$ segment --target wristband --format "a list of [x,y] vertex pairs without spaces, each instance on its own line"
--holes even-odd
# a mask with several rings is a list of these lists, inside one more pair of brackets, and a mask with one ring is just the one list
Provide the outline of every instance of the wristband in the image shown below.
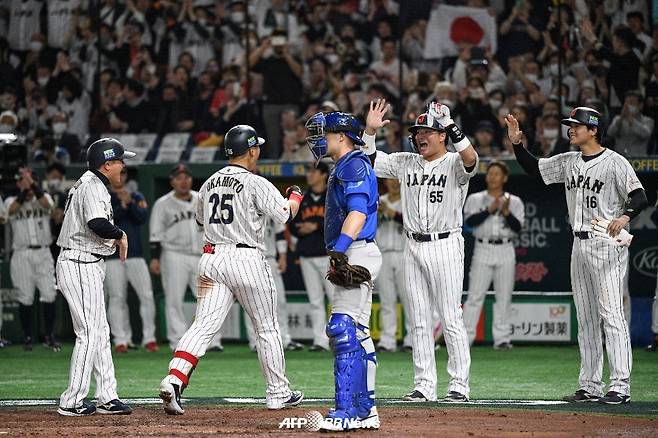
[[333,251],[344,253],[349,247],[353,241],[352,237],[344,233],[341,233],[336,242],[334,246]]
[[376,147],[375,143],[376,135],[372,135],[368,134],[364,131],[362,138],[365,144],[361,146],[361,150],[367,155],[371,155],[375,153],[376,151]]
[[287,252],[287,241],[285,240],[277,240],[276,243],[276,249],[279,254],[279,255],[288,253]]
[[457,125],[454,123],[446,127],[447,133],[457,152],[462,152],[470,146],[470,142]]

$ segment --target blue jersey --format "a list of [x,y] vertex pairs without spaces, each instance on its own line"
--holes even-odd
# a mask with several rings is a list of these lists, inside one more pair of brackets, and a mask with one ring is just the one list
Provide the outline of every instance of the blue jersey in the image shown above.
[[363,152],[356,150],[345,155],[338,160],[328,179],[328,184],[325,208],[325,243],[327,250],[332,250],[341,233],[342,225],[349,212],[347,208],[347,197],[351,194],[363,194],[367,196],[367,214],[366,221],[356,240],[374,240],[377,228],[377,212],[379,199],[377,179],[369,159]]

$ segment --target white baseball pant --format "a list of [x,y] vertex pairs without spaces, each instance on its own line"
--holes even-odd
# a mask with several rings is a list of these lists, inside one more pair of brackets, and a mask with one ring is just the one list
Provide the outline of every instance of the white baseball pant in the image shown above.
[[382,267],[377,282],[377,289],[379,293],[380,303],[380,339],[378,345],[388,349],[395,349],[397,346],[396,334],[397,328],[397,306],[398,296],[403,309],[405,329],[406,333],[402,344],[406,346],[411,346],[411,323],[409,315],[408,295],[405,289],[404,264],[403,251],[385,251],[382,255]]
[[127,344],[132,341],[132,336],[127,299],[128,282],[132,285],[140,301],[140,313],[143,331],[142,344],[145,345],[156,340],[155,333],[155,306],[151,278],[145,260],[140,257],[131,257],[122,262],[118,259],[111,259],[106,261],[105,291],[108,296],[108,318],[115,345]]
[[[279,271],[278,262],[275,257],[267,257],[267,262],[269,263],[277,293],[277,315],[279,323],[279,327],[282,341],[284,348],[291,342],[291,337],[289,332],[286,293],[285,287],[281,273]],[[245,318],[245,323],[250,349],[256,349],[256,340],[255,331],[249,318]]]
[[495,294],[495,303],[493,307],[493,319],[492,330],[494,345],[510,342],[511,334],[509,320],[509,315],[515,276],[515,255],[513,243],[496,245],[487,243],[477,242],[475,246],[469,276],[469,290],[466,302],[463,305],[463,317],[471,346],[476,336],[476,328],[487,292],[492,281]]
[[106,315],[103,287],[105,272],[105,262],[90,254],[75,250],[62,250],[58,258],[56,270],[59,287],[68,304],[71,314],[76,340],[71,358],[69,387],[62,393],[60,400],[60,408],[72,408],[80,406],[89,392],[92,369],[96,382],[95,396],[99,405],[118,398],[117,386],[111,352],[110,331]]
[[325,330],[327,322],[327,312],[325,302],[325,294],[330,305],[333,303],[334,287],[325,277],[329,266],[328,257],[323,256],[319,257],[300,257],[300,263],[301,271],[308,297],[310,306],[313,328],[313,343],[329,350],[329,341],[326,335]]
[[414,369],[414,389],[419,391],[429,400],[436,400],[437,378],[433,331],[433,310],[437,308],[442,326],[448,354],[447,370],[450,380],[447,391],[456,391],[468,397],[470,390],[469,384],[470,354],[468,337],[462,316],[461,301],[463,290],[464,260],[464,238],[459,232],[453,232],[447,238],[428,242],[418,242],[410,238],[404,253],[405,263],[405,275],[412,321],[412,341]]
[[582,240],[576,237],[573,243],[571,265],[571,277],[574,300],[578,322],[578,339],[581,358],[579,381],[580,388],[599,396],[603,394],[602,374],[603,370],[603,352],[600,320],[602,320],[610,372],[610,381],[609,390],[630,396],[630,379],[632,364],[632,354],[628,327],[624,316],[622,300],[623,279],[628,266],[628,247],[616,247],[604,240],[595,238]]
[[[249,316],[257,334],[257,349],[258,357],[266,383],[266,394],[267,406],[272,409],[282,408],[282,403],[292,395],[285,373],[285,359],[276,312],[277,302],[277,294],[270,267],[264,255],[256,249],[246,248],[237,248],[232,245],[216,245],[214,254],[203,254],[199,266],[199,290],[195,320],[179,342],[176,351],[182,351],[198,359],[204,355],[213,337],[220,329],[233,303],[237,299]],[[194,365],[188,360],[178,357],[173,358],[168,369],[178,370],[174,373],[188,377]],[[183,384],[183,380],[171,373],[168,377],[173,383]]]
[[[195,298],[197,294],[197,281],[200,256],[175,253],[171,251],[163,250],[161,257],[161,273],[163,289],[165,294],[165,311],[167,326],[167,336],[171,349],[175,350],[180,339],[190,325],[185,316],[183,309],[183,304],[186,291],[189,286]],[[209,346],[221,346],[221,333],[219,331]]]
[[21,304],[27,306],[33,305],[35,287],[39,290],[40,302],[51,303],[55,301],[56,297],[54,263],[49,247],[43,247],[39,249],[31,249],[25,248],[14,251],[10,261],[10,275],[12,283],[17,290],[16,300]]

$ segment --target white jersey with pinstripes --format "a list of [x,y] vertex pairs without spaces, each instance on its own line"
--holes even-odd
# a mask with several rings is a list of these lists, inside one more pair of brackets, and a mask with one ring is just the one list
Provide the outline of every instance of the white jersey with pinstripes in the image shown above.
[[441,158],[428,162],[420,154],[403,152],[388,154],[377,150],[374,168],[378,177],[399,179],[401,184],[401,194],[404,229],[409,232],[428,234],[459,229],[462,225],[462,209],[465,201],[470,179],[477,171],[477,162],[471,173],[465,170],[461,157],[458,153],[448,152]]
[[610,149],[605,149],[599,156],[588,161],[583,161],[581,152],[569,152],[557,155],[553,157],[539,159],[539,168],[544,184],[564,183],[570,223],[575,232],[591,231],[591,222],[593,218],[613,219],[619,217],[623,213],[628,194],[635,190],[643,187],[628,160]]
[[[20,207],[20,208],[8,217],[11,228],[12,236],[12,249],[15,250],[27,248],[31,246],[49,246],[53,241],[50,225],[50,215],[54,201],[48,193],[44,194],[50,206],[45,208],[34,196],[31,200],[26,200]],[[7,211],[14,202],[17,197],[8,197],[4,207]]]
[[[406,239],[403,232],[403,225],[391,218],[379,216],[378,227],[376,236],[377,244],[381,252],[390,251],[396,251],[400,252],[404,250],[404,246]],[[388,193],[380,196],[380,205],[385,205],[398,213],[402,213],[402,204],[401,199],[391,201]]]
[[[510,239],[514,237],[516,233],[508,226],[506,221],[499,209],[490,215],[480,224],[472,229],[474,237],[481,239]],[[467,199],[464,208],[464,217],[467,218],[472,215],[482,212],[488,209],[494,200],[494,197],[489,194],[486,190],[469,195]],[[510,200],[509,209],[511,214],[523,225],[525,219],[524,214],[524,205],[522,201],[518,196],[505,192],[503,196],[509,196]]]
[[155,203],[151,212],[149,230],[151,243],[160,243],[163,249],[175,253],[191,255],[200,255],[202,246],[202,233],[195,220],[199,196],[198,192],[190,191],[191,197],[189,201],[177,198],[173,190],[158,199]]
[[265,249],[266,247],[265,255],[269,258],[276,258],[278,250],[276,237],[279,233],[283,233],[285,230],[285,225],[279,222],[275,221],[270,218],[266,224],[264,240],[265,240]]
[[106,256],[112,255],[116,250],[113,239],[103,239],[91,230],[87,224],[91,220],[97,218],[104,218],[113,223],[113,211],[109,191],[100,178],[90,171],[86,171],[68,192],[63,223],[61,231],[56,244],[61,247]]
[[204,226],[204,240],[213,244],[242,244],[257,248],[262,251],[266,250],[264,238],[268,217],[283,225],[289,218],[290,214],[288,202],[274,185],[263,177],[256,175],[241,166],[230,165],[221,169],[211,176],[203,185],[199,193],[199,201],[196,218],[198,223]]

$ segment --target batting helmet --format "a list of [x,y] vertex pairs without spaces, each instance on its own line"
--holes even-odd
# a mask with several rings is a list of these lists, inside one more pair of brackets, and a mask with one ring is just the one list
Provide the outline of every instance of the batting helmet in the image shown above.
[[439,123],[436,119],[427,113],[422,113],[417,117],[414,125],[408,128],[409,132],[411,133],[408,138],[413,147],[415,151],[419,151],[418,150],[415,139],[417,131],[422,128],[427,129],[431,129],[440,132],[446,132],[445,127]]
[[562,119],[561,122],[564,125],[569,126],[573,123],[596,127],[600,128],[602,123],[602,115],[596,110],[592,108],[588,107],[577,107],[572,109],[571,113],[569,118]]
[[224,143],[225,153],[227,157],[236,157],[245,154],[249,148],[259,146],[265,143],[264,139],[258,136],[256,130],[252,127],[248,125],[236,125],[229,130],[225,136]]
[[355,144],[360,146],[365,144],[361,137],[362,133],[362,127],[357,118],[350,114],[342,112],[336,111],[334,112],[324,113],[320,112],[312,116],[305,125],[309,134],[306,140],[311,151],[318,160],[325,156],[327,152],[327,144],[325,136],[327,132],[341,132],[351,139]]
[[96,169],[106,162],[114,160],[121,160],[134,157],[137,155],[133,152],[124,150],[123,146],[117,139],[111,138],[101,138],[90,145],[87,151],[87,161],[89,169]]

